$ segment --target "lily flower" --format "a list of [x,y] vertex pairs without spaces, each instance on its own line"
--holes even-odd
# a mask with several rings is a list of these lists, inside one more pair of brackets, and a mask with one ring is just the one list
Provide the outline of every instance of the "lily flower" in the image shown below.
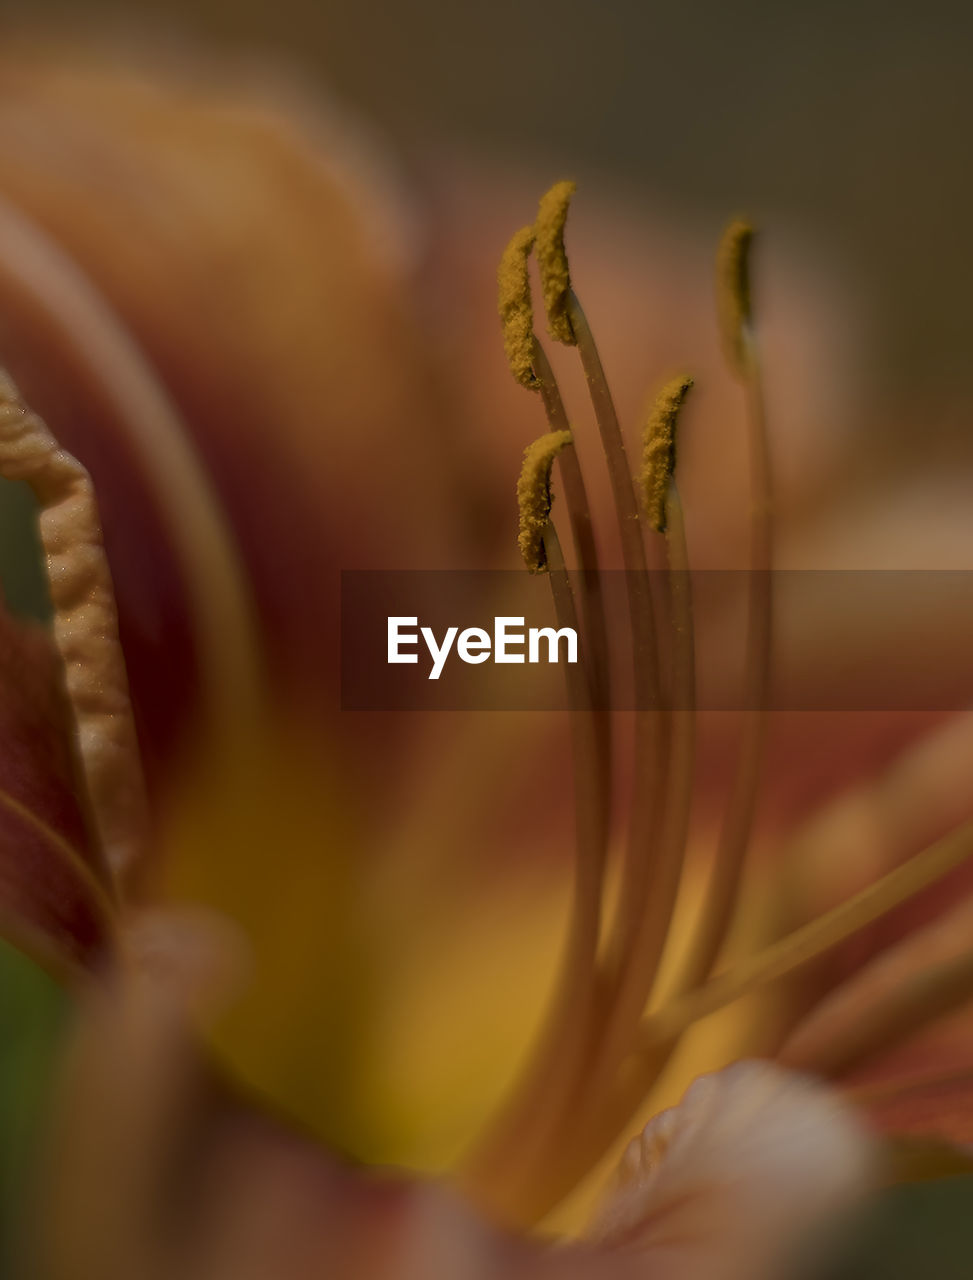
[[872,1178],[872,1142],[851,1109],[819,1084],[764,1063],[741,1063],[727,1072],[697,1081],[681,1106],[662,1115],[634,1142],[586,1240],[558,1244],[499,1231],[441,1182],[384,1171],[348,1170],[300,1134],[226,1091],[200,1063],[196,1020],[211,1014],[235,982],[234,946],[223,924],[198,914],[169,913],[133,920],[125,938],[124,957],[107,984],[86,994],[84,1015],[66,1058],[38,1183],[44,1194],[34,1208],[22,1257],[27,1274],[57,1280],[138,1275],[216,1280],[224,1276],[403,1280],[413,1276],[542,1280],[634,1280],[647,1274],[670,1277],[775,1275],[807,1237],[848,1212]]
[[[729,802],[707,862],[708,822],[694,822],[693,623],[687,534],[675,478],[675,435],[691,381],[666,384],[649,418],[637,487],[593,332],[572,288],[563,242],[570,190],[559,183],[502,259],[501,304],[511,368],[547,414],[549,429],[528,453],[521,485],[521,545],[529,570],[549,573],[557,610],[579,618],[593,657],[572,682],[576,865],[568,940],[550,1014],[517,1081],[510,1055],[480,1100],[482,1134],[453,1119],[416,1165],[451,1174],[473,1206],[509,1230],[553,1229],[573,1197],[625,1148],[618,1185],[594,1215],[586,1243],[556,1248],[488,1228],[440,1187],[378,1189],[258,1114],[262,1094],[357,1158],[388,1162],[381,1136],[362,1131],[374,1082],[369,1000],[383,1007],[393,966],[375,939],[400,939],[410,903],[436,897],[421,856],[448,785],[428,772],[394,856],[373,853],[368,794],[348,800],[332,695],[313,685],[319,718],[296,716],[297,672],[333,670],[334,617],[316,631],[303,599],[333,603],[334,570],[387,552],[388,529],[419,526],[410,556],[451,546],[449,471],[434,433],[409,437],[413,476],[377,469],[397,430],[422,420],[429,367],[375,245],[348,212],[352,202],[301,131],[283,133],[279,115],[188,90],[175,102],[139,80],[118,82],[57,62],[5,68],[7,99],[40,104],[0,146],[1,282],[8,303],[10,379],[0,389],[0,473],[34,489],[53,612],[53,644],[7,619],[6,740],[18,750],[4,808],[12,834],[0,851],[0,913],[8,937],[91,992],[51,1137],[49,1274],[59,1277],[148,1274],[545,1275],[771,1275],[804,1234],[862,1193],[875,1175],[872,1145],[850,1105],[805,1073],[839,1077],[965,1004],[968,978],[959,916],[946,941],[893,914],[954,881],[973,849],[970,824],[874,840],[874,858],[841,896],[824,864],[895,793],[907,813],[920,809],[930,767],[968,725],[950,725],[894,776],[866,783],[787,830],[787,857],[750,847],[782,840],[782,824],[761,831],[753,817],[768,729],[772,617],[772,439],[749,270],[750,228],[734,223],[720,254],[723,336],[747,420],[751,473],[746,715],[729,770]],[[138,920],[145,901],[209,896],[217,882],[225,914],[244,921],[255,952],[251,982],[213,1025],[193,1029],[194,941],[177,930],[153,965],[141,955]],[[609,676],[599,646],[595,517],[613,507],[629,591],[637,704],[631,764],[622,769],[599,697]],[[585,454],[534,328],[528,260],[536,252],[551,334],[578,350],[607,464],[609,497],[589,502]],[[510,1016],[516,1040],[547,992],[552,952],[530,902],[521,908],[527,944],[513,940],[513,894],[491,890],[482,986],[496,985],[498,935],[538,992]],[[336,476],[360,470],[382,523],[364,517],[350,553],[347,504],[321,515],[303,466],[322,457],[317,410],[346,377],[354,386],[326,438]],[[497,777],[513,792],[537,790],[504,767],[516,727],[486,746],[473,728],[453,769],[463,810],[498,808]],[[157,188],[138,187],[159,259],[110,232],[105,196],[124,206],[140,151],[113,118],[121,101],[154,146]],[[307,326],[306,258],[277,225],[285,215],[313,224],[328,271],[361,314],[338,308],[325,335]],[[187,234],[171,189],[214,158],[231,169],[220,210],[193,210],[193,263],[171,279],[163,249]],[[101,185],[97,205],[57,199],[65,170],[35,150],[41,135]],[[231,231],[252,265],[257,225],[276,227],[256,279],[220,269]],[[550,515],[554,461],[558,470],[580,584],[574,590]],[[664,620],[653,617],[646,545],[668,556],[670,595]],[[205,1041],[249,1095],[239,1104],[200,1065]],[[457,1027],[414,1027],[442,1072]],[[299,335],[301,384],[269,374]],[[425,522],[413,519],[419,478],[442,495]],[[251,180],[253,151],[274,157],[272,189]],[[336,1033],[358,1020],[358,1056],[341,1058]],[[657,629],[672,622],[671,672],[662,669]],[[896,927],[881,955],[868,929],[890,919]],[[904,971],[924,976],[921,998],[896,979]],[[186,1167],[199,1171],[199,1194],[184,1196]],[[336,220],[326,236],[313,215],[324,206]],[[324,972],[322,951],[355,965]],[[375,348],[361,352],[348,337],[367,330]],[[457,943],[469,926],[450,901]],[[379,889],[362,889],[361,857]],[[466,1047],[479,1072],[496,1064]],[[99,1204],[99,1186],[127,1194]],[[717,1044],[712,1020],[729,1011]],[[616,826],[627,846],[615,865]],[[535,839],[520,825],[516,851]]]

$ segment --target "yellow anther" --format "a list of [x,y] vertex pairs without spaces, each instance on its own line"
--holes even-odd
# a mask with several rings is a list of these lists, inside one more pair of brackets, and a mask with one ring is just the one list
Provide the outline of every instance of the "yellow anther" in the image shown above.
[[671,379],[659,392],[647,419],[643,434],[643,459],[639,479],[639,488],[643,497],[643,508],[650,527],[657,532],[664,532],[666,527],[666,502],[668,487],[675,468],[676,446],[675,435],[678,416],[694,381],[689,375]]
[[505,350],[513,376],[521,384],[531,389],[538,389],[540,385],[533,370],[533,349],[534,345],[533,316],[528,265],[530,254],[534,245],[534,232],[532,227],[524,227],[514,234],[501,258],[498,274],[499,312],[502,324]]
[[577,345],[568,312],[571,289],[570,274],[564,243],[564,231],[571,198],[577,185],[570,181],[563,181],[554,185],[541,199],[535,225],[536,249],[549,332],[556,340],[568,345]]
[[517,487],[519,514],[519,547],[528,570],[533,573],[547,572],[547,558],[544,546],[544,533],[549,520],[552,501],[550,478],[554,460],[563,448],[572,443],[571,431],[556,431],[544,435],[528,446],[524,453],[523,464]]
[[749,223],[736,219],[727,228],[722,237],[717,256],[717,298],[719,317],[727,359],[732,369],[741,376],[746,374],[750,365],[749,347],[752,321],[749,258],[755,231]]

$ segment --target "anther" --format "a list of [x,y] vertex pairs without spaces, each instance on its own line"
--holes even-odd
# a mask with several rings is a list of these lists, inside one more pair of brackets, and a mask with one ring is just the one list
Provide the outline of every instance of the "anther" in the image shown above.
[[694,380],[688,376],[682,376],[669,381],[658,394],[647,419],[643,434],[643,459],[639,479],[646,517],[651,528],[656,532],[665,532],[667,491],[675,469],[677,420]]
[[716,283],[718,314],[727,359],[731,368],[740,376],[747,375],[750,364],[750,336],[752,323],[751,292],[749,264],[750,252],[755,232],[753,226],[742,220],[735,220],[726,229],[721,240],[717,256]]
[[534,244],[534,229],[528,226],[521,229],[512,237],[501,258],[498,271],[498,300],[506,355],[513,376],[523,386],[535,390],[541,387],[534,370],[534,346],[533,317],[528,264]]
[[548,523],[552,502],[550,478],[554,461],[563,448],[572,443],[571,431],[549,432],[533,442],[525,451],[517,488],[519,511],[519,547],[528,570],[533,573],[547,572],[547,555],[544,543],[544,534]]
[[570,274],[564,243],[564,231],[571,199],[577,186],[572,181],[563,181],[554,185],[541,199],[534,230],[536,239],[535,246],[549,331],[554,339],[566,345],[576,345],[576,339],[569,315],[571,292]]

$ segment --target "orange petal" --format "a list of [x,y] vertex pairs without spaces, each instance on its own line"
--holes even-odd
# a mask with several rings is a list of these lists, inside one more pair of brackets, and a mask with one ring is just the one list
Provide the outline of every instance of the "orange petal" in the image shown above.
[[317,1280],[413,1280],[636,1280],[642,1271],[628,1260],[580,1247],[557,1249],[502,1234],[480,1219],[457,1196],[439,1184],[349,1170],[311,1143],[235,1099],[213,1081],[199,1055],[192,1015],[212,1011],[214,976],[218,1000],[225,998],[226,934],[212,918],[154,916],[140,921],[129,934],[128,958],[109,983],[87,998],[50,1117],[49,1143],[43,1154],[33,1214],[25,1215],[22,1253],[49,1280],[123,1280],[150,1272],[161,1280]]
[[[269,634],[277,679],[309,702],[332,707],[338,568],[370,563],[435,566],[441,549],[459,545],[441,521],[446,506],[438,428],[446,428],[445,408],[432,388],[431,353],[422,343],[402,267],[408,251],[378,166],[351,126],[268,81],[233,76],[209,65],[142,66],[74,50],[23,49],[0,63],[0,193],[52,243],[66,263],[61,274],[79,273],[157,379],[197,443],[230,515]],[[162,565],[162,588],[172,589],[172,563],[159,539],[159,505],[144,467],[131,467],[136,422],[119,420],[117,397],[104,394],[127,370],[101,368],[102,387],[17,295],[9,300],[11,370],[26,396],[95,479],[125,627],[143,651],[132,679],[165,728],[166,708],[150,685],[171,664],[169,629],[185,679],[185,611],[147,578],[145,564]]]

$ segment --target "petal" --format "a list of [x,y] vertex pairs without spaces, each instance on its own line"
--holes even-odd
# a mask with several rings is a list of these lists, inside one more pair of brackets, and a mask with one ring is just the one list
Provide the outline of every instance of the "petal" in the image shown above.
[[67,720],[60,690],[58,666],[50,638],[40,629],[16,623],[5,612],[0,612],[0,928],[9,940],[58,973],[95,963],[111,931],[111,906],[99,864],[90,856],[78,801],[73,786]]
[[973,1147],[973,1067],[954,1073],[938,1071],[933,1078],[916,1077],[892,1084],[887,1089],[879,1086],[872,1090],[863,1091],[861,1105],[868,1113],[873,1123],[891,1135],[901,1138],[907,1135],[917,1140],[933,1140],[940,1144],[958,1144],[964,1149],[963,1156],[968,1168]]
[[445,1168],[499,1102],[543,1014],[563,929],[565,877],[559,869],[556,837],[538,825],[512,829],[507,825],[524,791],[535,786],[534,775],[511,773],[508,761],[519,745],[513,730],[478,724],[472,716],[450,766],[428,770],[399,802],[377,790],[363,801],[349,788],[329,784],[336,765],[315,743],[274,722],[259,742],[247,744],[221,775],[206,761],[194,786],[166,814],[167,890],[178,899],[203,902],[242,924],[255,952],[253,979],[217,1027],[217,1046],[247,1083],[327,1142],[369,1163],[397,1163],[430,1171]]
[[233,938],[219,921],[198,914],[156,915],[139,920],[128,935],[128,962],[86,1000],[51,1113],[33,1210],[26,1218],[21,1255],[48,1280],[125,1280],[144,1274],[167,1280],[441,1280],[633,1280],[637,1274],[625,1259],[606,1257],[584,1247],[557,1249],[503,1234],[484,1222],[448,1188],[387,1173],[350,1171],[302,1137],[238,1099],[214,1079],[200,1054],[193,1023],[209,1016],[240,979]]
[[638,1253],[665,1275],[706,1275],[708,1280],[764,1276],[812,1230],[853,1203],[868,1188],[872,1171],[871,1141],[853,1110],[834,1093],[808,1079],[770,1064],[751,1060],[695,1081],[679,1106],[659,1114],[628,1147],[619,1170],[616,1188],[606,1199],[589,1233],[602,1246]]
[[[430,387],[429,354],[419,340],[402,264],[406,253],[388,183],[372,180],[378,167],[350,124],[257,77],[247,78],[186,59],[148,65],[69,50],[22,49],[0,62],[0,191],[67,261],[60,274],[80,274],[138,358],[156,378],[197,443],[230,515],[273,646],[274,674],[306,704],[332,706],[337,570],[362,563],[435,565],[438,549],[460,545],[441,522],[445,491],[433,429],[446,423]],[[132,674],[161,731],[172,733],[173,700],[152,692],[169,663],[171,644],[184,659],[185,637],[165,545],[159,548],[159,503],[152,498],[153,478],[131,465],[138,418],[119,421],[117,386],[131,371],[102,365],[100,385],[16,292],[6,303],[13,318],[9,365],[27,397],[92,474],[98,490],[123,613],[141,670]],[[170,597],[161,604],[139,558],[145,545]],[[422,494],[422,520],[414,519],[417,493]]]
[[791,1068],[835,1076],[849,1072],[973,999],[973,949],[969,946],[973,930],[973,900],[967,899],[926,927],[913,932],[878,955],[823,1000],[791,1034],[778,1056],[780,1061]]
[[194,1019],[212,1008],[215,995],[227,986],[227,927],[204,916],[158,914],[131,921],[108,980],[83,992],[75,1032],[64,1056],[47,1118],[45,1139],[38,1154],[36,1202],[26,1221],[23,1248],[30,1263],[51,1279],[139,1274],[167,1241],[160,1239],[161,1222],[172,1212],[177,1186],[172,1182],[190,1150],[209,1086],[193,1030]]

